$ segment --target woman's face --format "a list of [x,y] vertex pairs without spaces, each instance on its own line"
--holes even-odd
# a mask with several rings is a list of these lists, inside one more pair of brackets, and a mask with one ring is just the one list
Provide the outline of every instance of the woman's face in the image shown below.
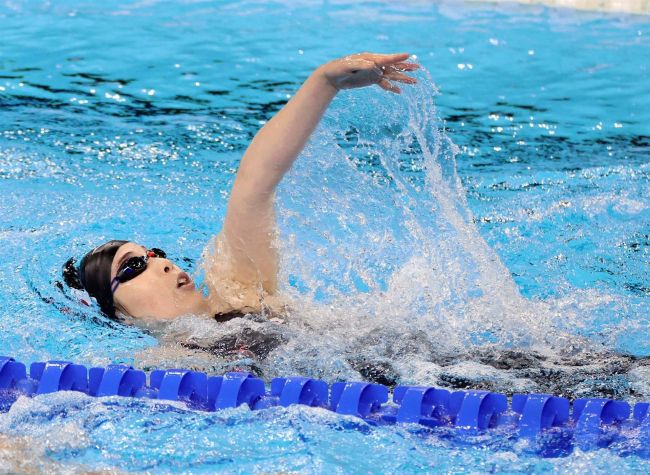
[[[201,293],[197,290],[191,277],[166,258],[154,257],[148,257],[146,269],[138,275],[127,281],[119,284],[113,295],[115,307],[118,311],[136,318],[143,318],[161,320],[166,320],[189,314],[205,314],[209,312],[207,301]],[[120,246],[113,259],[111,270],[111,282],[115,277],[118,271],[129,258],[146,255],[147,249],[133,242],[129,242]]]

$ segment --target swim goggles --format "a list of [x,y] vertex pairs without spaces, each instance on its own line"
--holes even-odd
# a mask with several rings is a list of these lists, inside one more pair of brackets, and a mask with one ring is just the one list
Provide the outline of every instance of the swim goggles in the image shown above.
[[147,266],[148,259],[153,257],[166,258],[166,253],[160,249],[156,248],[151,249],[146,251],[146,256],[135,256],[128,259],[121,265],[117,272],[116,277],[111,280],[111,292],[114,293],[119,285],[132,279],[143,273]]

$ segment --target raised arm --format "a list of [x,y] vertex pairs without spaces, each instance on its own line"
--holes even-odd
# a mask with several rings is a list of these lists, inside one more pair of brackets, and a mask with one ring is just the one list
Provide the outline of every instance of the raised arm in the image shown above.
[[[275,235],[275,219],[273,207],[274,193],[277,185],[296,159],[333,98],[340,89],[364,87],[375,83],[387,91],[399,93],[400,89],[390,82],[416,83],[414,79],[400,72],[418,69],[418,64],[406,62],[408,54],[380,54],[362,53],[335,60],[316,69],[291,99],[256,135],[243,156],[231,193],[222,232],[217,239],[217,250],[228,262],[229,276],[223,276],[246,286],[260,287],[270,295],[276,291],[278,262],[274,241]],[[222,264],[216,271],[224,272]]]

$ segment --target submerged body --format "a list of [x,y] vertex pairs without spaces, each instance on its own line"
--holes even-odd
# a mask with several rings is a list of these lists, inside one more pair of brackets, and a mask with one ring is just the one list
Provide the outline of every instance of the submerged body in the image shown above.
[[[242,315],[209,329],[192,319],[180,320],[161,332],[162,346],[137,354],[137,359],[146,366],[168,366],[189,365],[198,370],[220,373],[233,370],[248,371],[266,380],[287,374],[286,360],[292,356],[301,361],[299,371],[293,367],[289,369],[306,376],[330,380],[334,379],[363,380],[392,387],[402,384],[421,384],[451,389],[478,389],[508,394],[531,392],[557,395],[569,398],[594,397],[645,399],[646,393],[635,383],[650,371],[650,357],[640,357],[604,349],[589,348],[587,341],[582,342],[586,347],[577,352],[564,348],[521,348],[505,349],[496,345],[475,346],[468,350],[446,348],[442,345],[432,343],[432,337],[420,331],[405,328],[397,334],[388,330],[359,328],[358,332],[349,335],[345,342],[338,341],[333,345],[338,349],[334,356],[324,349],[332,343],[326,335],[310,344],[304,340],[305,334],[315,338],[319,331],[315,328],[297,328],[290,319],[286,323],[257,314]],[[313,357],[319,358],[319,364],[314,364]]]

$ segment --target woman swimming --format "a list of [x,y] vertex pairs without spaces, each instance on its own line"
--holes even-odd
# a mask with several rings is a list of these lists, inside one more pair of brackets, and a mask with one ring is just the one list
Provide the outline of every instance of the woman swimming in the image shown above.
[[203,315],[223,320],[268,308],[278,310],[282,307],[277,292],[278,259],[275,238],[274,193],[277,186],[302,150],[331,101],[340,89],[359,88],[375,84],[387,91],[400,94],[400,88],[392,82],[413,84],[417,81],[403,72],[418,69],[418,64],[407,61],[409,54],[383,54],[361,53],[334,60],[317,68],[288,103],[257,133],[242,158],[230,196],[222,229],[214,241],[214,248],[205,253],[207,297],[196,288],[191,277],[172,262],[162,250],[145,247],[130,241],[109,241],[86,254],[77,266],[74,259],[67,260],[63,272],[66,283],[72,287],[86,290],[97,302],[103,313],[114,320],[128,315],[135,319],[168,320],[185,315]]
[[[577,336],[572,336],[573,345],[566,349],[538,352],[529,348],[521,349],[470,346],[466,349],[446,349],[435,343],[437,336],[404,326],[398,329],[362,324],[335,345],[338,359],[328,360],[322,356],[327,339],[320,339],[322,326],[312,329],[302,338],[291,325],[279,325],[259,314],[267,306],[275,313],[283,308],[277,290],[277,263],[273,206],[274,190],[302,149],[332,99],[340,89],[378,84],[385,90],[400,92],[390,81],[412,83],[416,81],[401,72],[415,70],[418,66],[407,61],[407,55],[383,55],[361,54],[334,61],[318,68],[283,109],[258,132],[244,156],[233,187],[222,232],[209,244],[204,255],[208,298],[196,289],[189,275],[172,263],[161,249],[149,249],[129,241],[111,241],[89,252],[77,267],[72,259],[66,263],[64,274],[69,285],[87,290],[108,317],[131,316],[135,321],[172,320],[184,315],[209,316],[225,324],[200,326],[196,332],[186,330],[197,321],[178,319],[172,325],[178,325],[162,338],[163,343],[179,344],[183,359],[189,352],[192,365],[200,365],[205,354],[205,370],[245,369],[265,377],[278,375],[268,371],[273,366],[281,368],[283,348],[307,350],[298,357],[305,361],[326,360],[295,372],[329,379],[342,367],[358,372],[360,378],[390,386],[407,381],[432,384],[427,368],[436,374],[435,384],[443,387],[483,389],[508,393],[525,390],[575,397],[611,397],[636,396],[634,387],[627,382],[650,370],[650,359],[605,350],[576,352]],[[150,366],[159,365],[161,355],[153,351]],[[313,346],[305,345],[306,338],[316,340]]]

